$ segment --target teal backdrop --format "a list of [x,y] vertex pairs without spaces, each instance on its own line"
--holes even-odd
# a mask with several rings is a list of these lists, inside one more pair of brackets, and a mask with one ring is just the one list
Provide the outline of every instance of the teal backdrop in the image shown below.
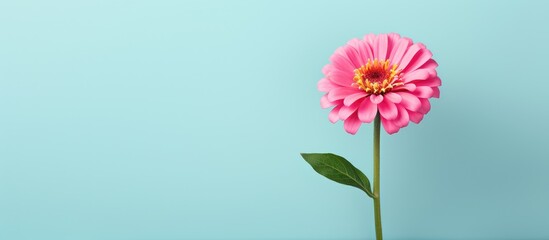
[[372,173],[372,125],[363,125],[356,136],[346,134],[341,123],[328,123],[328,110],[320,108],[317,81],[322,77],[321,70],[334,50],[349,40],[370,33],[398,32],[426,45],[440,64],[438,71],[442,79],[441,98],[432,100],[433,108],[420,125],[412,124],[393,136],[382,133],[381,180],[383,226],[386,239],[549,239],[549,127],[547,58],[549,54],[548,1],[120,1],[71,1],[5,0],[0,2],[0,240],[92,240],[263,239],[267,240],[332,239],[374,239],[372,200],[359,190],[331,182],[314,172],[298,153],[303,152],[331,152],[344,156],[371,177]]

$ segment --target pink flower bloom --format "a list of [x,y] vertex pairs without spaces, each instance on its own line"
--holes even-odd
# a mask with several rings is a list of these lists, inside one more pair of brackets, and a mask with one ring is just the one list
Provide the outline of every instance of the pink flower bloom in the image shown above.
[[330,58],[330,62],[321,71],[326,75],[318,82],[318,89],[326,93],[321,99],[322,108],[334,107],[329,114],[329,119],[333,124],[339,120],[344,121],[344,129],[351,134],[355,134],[363,123],[371,123],[379,112],[382,124],[387,133],[392,134],[407,126],[409,122],[419,123],[430,110],[430,103],[428,99],[432,97],[439,98],[441,81],[435,69],[438,65],[432,58],[432,54],[422,43],[415,43],[410,39],[394,33],[377,35],[369,34],[362,39],[352,39],[345,46],[338,48]]

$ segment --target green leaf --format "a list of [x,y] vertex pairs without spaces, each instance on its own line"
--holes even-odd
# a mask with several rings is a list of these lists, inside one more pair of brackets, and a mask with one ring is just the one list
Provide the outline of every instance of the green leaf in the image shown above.
[[315,171],[329,179],[342,184],[353,186],[362,190],[370,197],[374,198],[368,178],[358,169],[343,157],[329,153],[301,153],[301,155],[312,167]]

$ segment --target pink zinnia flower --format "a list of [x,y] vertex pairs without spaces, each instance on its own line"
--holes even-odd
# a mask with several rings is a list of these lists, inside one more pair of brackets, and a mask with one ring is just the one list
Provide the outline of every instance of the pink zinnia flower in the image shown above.
[[394,33],[377,35],[369,34],[362,39],[352,39],[345,46],[338,48],[330,58],[331,63],[326,65],[321,71],[326,75],[318,82],[318,89],[326,93],[321,99],[322,108],[334,107],[329,114],[329,119],[333,124],[339,120],[344,120],[344,129],[351,134],[355,134],[363,123],[371,123],[379,112],[382,124],[387,133],[392,134],[407,126],[409,122],[419,123],[430,110],[429,98],[434,97],[439,98],[441,81],[435,69],[438,65],[432,58],[432,54],[422,43],[415,43],[410,39]]

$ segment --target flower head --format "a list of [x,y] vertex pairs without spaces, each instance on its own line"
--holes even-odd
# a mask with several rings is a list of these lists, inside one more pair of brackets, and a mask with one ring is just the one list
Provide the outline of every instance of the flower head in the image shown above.
[[422,43],[415,43],[410,39],[394,33],[377,35],[369,34],[362,39],[352,39],[345,46],[338,48],[330,58],[330,62],[322,70],[325,76],[318,82],[318,89],[326,93],[321,99],[321,104],[323,108],[333,107],[329,115],[329,119],[333,124],[339,120],[344,121],[344,129],[351,134],[355,134],[363,123],[369,123],[373,121],[376,115],[380,114],[382,124],[387,133],[392,134],[407,126],[410,122],[419,123],[430,110],[429,98],[433,97],[438,98],[441,81],[435,69],[438,65],[432,58],[432,54]]

